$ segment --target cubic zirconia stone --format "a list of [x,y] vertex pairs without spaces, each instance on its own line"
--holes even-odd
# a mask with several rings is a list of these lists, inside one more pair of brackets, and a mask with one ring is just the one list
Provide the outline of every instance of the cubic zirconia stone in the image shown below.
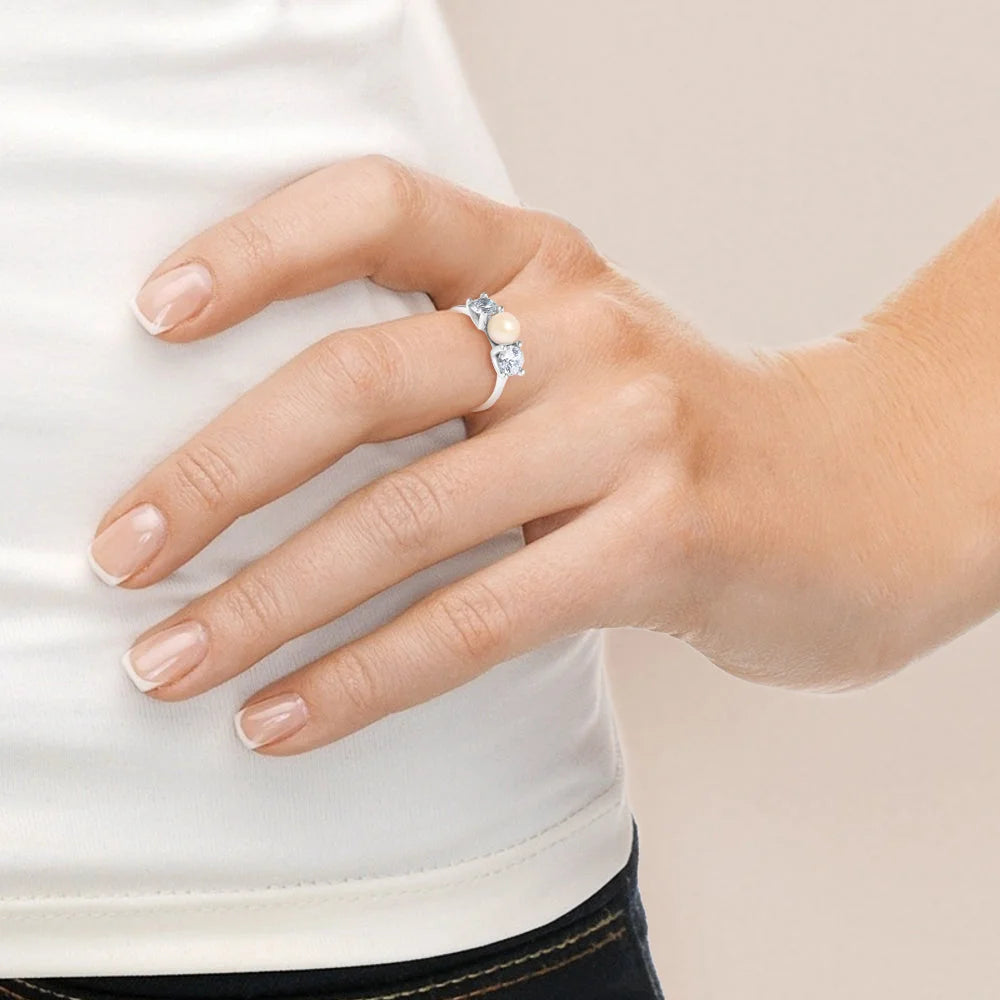
[[497,367],[500,373],[509,376],[524,374],[523,361],[523,353],[518,343],[510,345],[505,345],[496,352]]
[[479,328],[484,330],[490,316],[494,315],[502,311],[501,307],[490,298],[486,293],[482,293],[478,298],[468,300],[467,307],[472,314]]

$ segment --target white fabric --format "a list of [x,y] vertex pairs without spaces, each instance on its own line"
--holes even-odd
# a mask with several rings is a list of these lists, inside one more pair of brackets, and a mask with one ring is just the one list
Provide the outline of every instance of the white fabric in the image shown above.
[[263,685],[393,616],[425,592],[513,551],[523,540],[516,529],[408,579],[322,629],[287,645],[240,677],[186,703],[162,704],[135,691],[118,659],[137,634],[254,559],[361,484],[464,435],[461,419],[393,443],[363,446],[294,493],[237,523],[168,580],[141,592],[107,588],[88,569],[85,550],[101,513],[136,479],[233,399],[326,332],[431,308],[424,294],[396,294],[362,282],[274,306],[223,335],[193,345],[169,345],[140,331],[126,303],[157,260],[195,232],[286,182],[337,158],[380,150],[506,200],[514,200],[505,172],[467,94],[437,12],[424,0],[50,0],[0,4],[0,761],[0,976],[98,975],[319,967],[402,960],[480,945],[542,924],[582,901],[626,863],[631,832],[617,743],[602,671],[600,631],[588,631],[503,664],[459,690],[305,756],[275,760],[250,753],[236,740],[233,711]]

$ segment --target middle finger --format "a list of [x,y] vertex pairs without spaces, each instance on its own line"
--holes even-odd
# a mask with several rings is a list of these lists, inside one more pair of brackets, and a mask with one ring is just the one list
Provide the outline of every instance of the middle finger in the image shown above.
[[[376,480],[344,499],[317,521],[144,635],[122,662],[140,691],[154,690],[165,700],[180,700],[206,690],[238,674],[286,642],[328,622],[402,579],[517,525],[554,512],[591,503],[607,490],[608,465],[599,458],[587,409],[575,409],[580,427],[567,426],[566,409],[549,402]],[[558,417],[565,435],[548,433]],[[511,491],[511,482],[525,483],[527,487]]]

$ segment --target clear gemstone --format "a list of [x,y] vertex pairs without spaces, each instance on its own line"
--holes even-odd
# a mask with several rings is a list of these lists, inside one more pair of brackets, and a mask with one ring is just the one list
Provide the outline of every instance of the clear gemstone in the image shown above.
[[495,355],[498,371],[502,374],[509,376],[524,374],[523,362],[524,360],[522,351],[518,343],[505,345],[497,350]]
[[490,316],[500,313],[503,309],[489,297],[486,293],[482,293],[478,298],[467,300],[467,307],[472,314],[479,328],[485,330],[486,324]]

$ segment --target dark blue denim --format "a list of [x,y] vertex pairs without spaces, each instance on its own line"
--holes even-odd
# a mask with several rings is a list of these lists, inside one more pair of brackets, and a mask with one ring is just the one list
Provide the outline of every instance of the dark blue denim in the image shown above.
[[624,869],[594,895],[572,911],[539,929],[487,946],[427,959],[371,966],[290,971],[118,976],[0,980],[0,1000],[113,1000],[117,998],[173,1000],[453,1000],[664,1000],[648,948],[646,919],[637,884],[638,836],[634,827],[632,853]]

